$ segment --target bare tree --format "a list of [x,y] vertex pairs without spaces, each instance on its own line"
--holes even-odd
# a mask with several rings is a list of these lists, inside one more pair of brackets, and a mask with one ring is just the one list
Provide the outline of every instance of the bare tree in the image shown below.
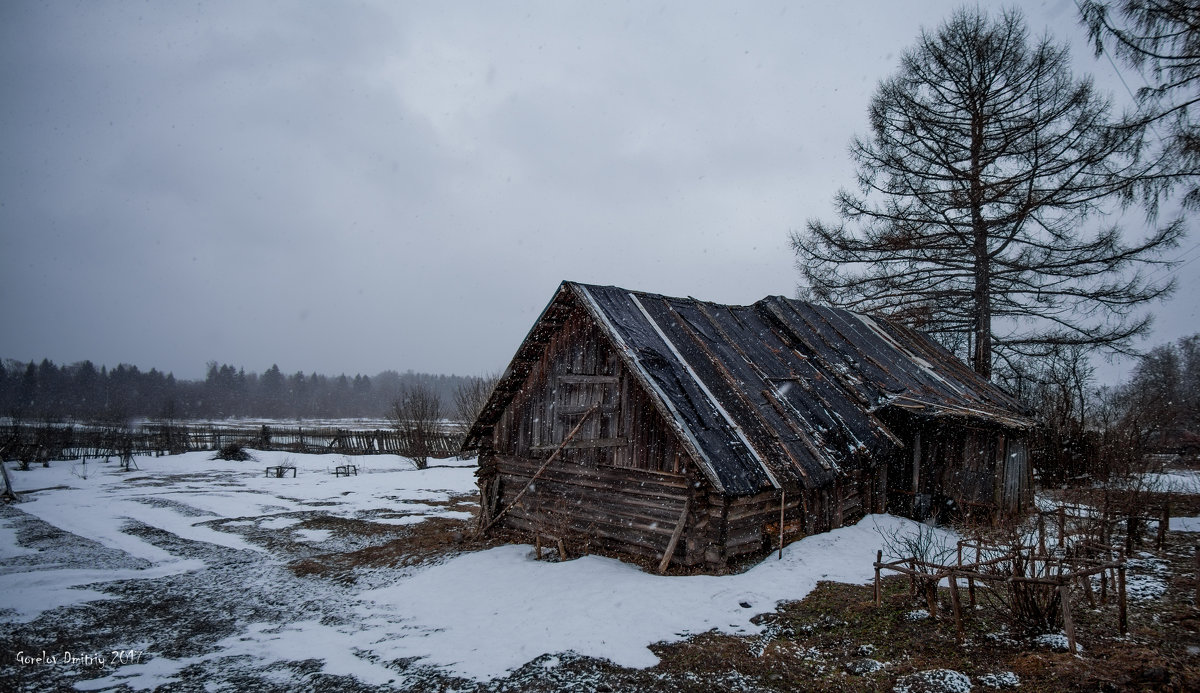
[[435,440],[441,436],[441,404],[437,393],[425,384],[418,382],[404,388],[392,403],[390,414],[393,425],[405,440],[408,448],[408,456],[413,459],[418,469],[425,469],[428,465],[428,459],[434,451],[433,445]]
[[489,398],[499,377],[498,373],[491,373],[480,376],[467,378],[459,384],[455,392],[454,401],[456,420],[469,427],[478,417]]
[[1200,334],[1180,338],[1177,342],[1155,347],[1142,356],[1129,382],[1125,387],[1126,407],[1130,416],[1136,415],[1147,438],[1157,439],[1160,445],[1172,441],[1178,444],[1186,444],[1200,437]]
[[1106,50],[1141,72],[1148,84],[1138,90],[1137,97],[1143,119],[1154,124],[1161,137],[1161,150],[1158,154],[1165,167],[1159,175],[1148,179],[1147,192],[1156,195],[1182,182],[1187,186],[1183,201],[1189,209],[1200,209],[1200,187],[1196,184],[1200,171],[1200,125],[1195,121],[1193,108],[1200,100],[1200,3],[1196,0],[1129,0],[1113,1],[1083,0],[1078,6],[1082,22],[1087,27],[1098,57]]
[[1093,394],[1094,369],[1088,361],[1086,347],[1079,345],[1052,345],[1042,357],[1011,359],[1001,364],[996,370],[995,379],[1033,411],[1041,424],[1032,435],[1033,461],[1043,483],[1059,482],[1085,474],[1095,451],[1090,438],[1094,432],[1089,426],[1089,418],[1094,401]]
[[867,312],[885,312],[947,340],[960,339],[977,373],[990,378],[994,356],[1039,355],[1057,345],[1098,345],[1129,351],[1131,340],[1149,330],[1150,316],[1136,312],[1147,302],[1168,295],[1174,282],[1151,280],[1137,271],[1177,244],[1183,232],[1181,219],[1128,244],[1116,225],[1086,233],[1086,225],[1116,202],[1130,202],[1147,165],[1138,162],[1142,131],[1110,115],[1110,102],[1096,92],[1091,81],[1072,76],[1067,49],[1046,37],[1031,43],[1021,13],[1009,9],[993,19],[981,9],[962,9],[933,33],[923,32],[915,47],[904,54],[898,73],[880,83],[870,107],[871,139],[854,139],[849,150],[858,170],[858,194],[843,189],[834,200],[841,223],[809,220],[806,231],[791,234],[808,297]]

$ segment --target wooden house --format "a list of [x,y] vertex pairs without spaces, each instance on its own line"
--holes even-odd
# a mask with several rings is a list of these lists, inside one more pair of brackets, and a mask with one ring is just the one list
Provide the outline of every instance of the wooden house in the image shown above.
[[483,528],[500,525],[563,541],[573,550],[642,557],[719,571],[733,558],[769,548],[783,531],[791,537],[827,531],[883,510],[919,518],[949,511],[1014,512],[1031,502],[1031,476],[1025,433],[1034,425],[1018,403],[924,335],[884,320],[780,297],[769,297],[749,306],[732,306],[564,281],[527,335],[465,439],[464,451],[478,451]]

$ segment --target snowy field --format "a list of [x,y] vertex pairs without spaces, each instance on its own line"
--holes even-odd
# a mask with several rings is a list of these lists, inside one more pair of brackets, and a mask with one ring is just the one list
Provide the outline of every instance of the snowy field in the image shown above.
[[[439,558],[414,565],[357,567],[348,581],[291,570],[299,561],[322,562],[403,538],[433,518],[444,518],[469,531],[474,489],[474,462],[445,461],[423,472],[403,457],[358,457],[359,476],[334,477],[333,468],[348,461],[343,456],[256,452],[254,462],[211,461],[208,453],[136,458],[137,471],[121,472],[117,464],[62,462],[10,474],[27,502],[0,507],[0,638],[29,657],[56,658],[53,663],[7,658],[5,666],[47,668],[38,683],[94,691],[123,685],[139,691],[182,681],[243,688],[250,682],[288,690],[313,685],[314,677],[340,677],[356,686],[416,687],[431,670],[467,682],[488,682],[547,654],[587,655],[630,667],[650,667],[658,660],[647,646],[704,632],[757,633],[752,616],[773,611],[777,601],[802,599],[821,579],[865,583],[873,576],[872,561],[882,542],[877,526],[888,531],[913,525],[889,516],[870,516],[855,526],[803,539],[738,576],[661,577],[612,559],[590,556],[562,562],[535,561],[528,545],[461,553],[451,541]],[[267,478],[266,465],[296,466],[297,477]]]
[[1143,474],[1142,487],[1152,491],[1191,494],[1200,494],[1200,472],[1193,470],[1177,470],[1169,472]]

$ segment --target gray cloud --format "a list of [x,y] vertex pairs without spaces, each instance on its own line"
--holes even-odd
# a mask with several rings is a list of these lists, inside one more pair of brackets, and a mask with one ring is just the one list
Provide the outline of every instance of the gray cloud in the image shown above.
[[[922,26],[935,26],[956,3],[821,6],[721,3],[371,3],[327,3],[5,3],[0,11],[0,217],[1,357],[138,363],[196,378],[210,358],[261,371],[274,362],[286,371],[374,372],[388,368],[467,373],[502,367],[561,279],[568,278],[736,303],[793,291],[796,278],[785,235],[812,216],[829,217],[833,192],[854,181],[845,148],[852,134],[866,132],[866,101]],[[1087,53],[1069,0],[1028,6],[1029,21],[1079,43],[1080,66],[1117,85]],[[1199,288],[1190,271],[1158,337],[1173,338],[1195,323]]]

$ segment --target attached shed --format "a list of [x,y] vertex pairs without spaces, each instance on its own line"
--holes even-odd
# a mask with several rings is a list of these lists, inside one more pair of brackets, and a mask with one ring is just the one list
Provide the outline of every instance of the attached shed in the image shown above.
[[776,533],[813,534],[858,521],[865,513],[887,511],[921,518],[939,511],[1016,512],[1031,501],[1031,477],[1025,434],[1034,424],[1017,402],[921,333],[884,320],[780,297],[769,297],[749,306],[734,306],[564,281],[526,337],[464,441],[464,451],[478,451],[483,527],[501,525],[566,541],[577,550],[643,557],[719,571],[733,558],[762,550]]

